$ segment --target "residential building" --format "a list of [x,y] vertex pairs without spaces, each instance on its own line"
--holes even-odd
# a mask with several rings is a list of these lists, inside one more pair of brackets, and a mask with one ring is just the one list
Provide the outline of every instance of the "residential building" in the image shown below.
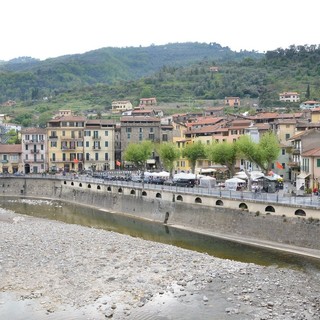
[[22,156],[22,145],[20,144],[0,144],[0,173],[7,173],[12,174],[18,172],[23,172]]
[[130,101],[126,100],[122,101],[112,101],[112,113],[120,113],[134,109],[133,108],[132,103]]
[[230,107],[240,107],[240,98],[238,97],[225,97],[225,105],[229,106]]
[[87,120],[84,129],[84,159],[85,169],[90,169],[93,171],[102,171],[111,170],[115,169],[115,130],[116,124],[112,121],[97,119],[95,120]]
[[300,94],[299,94],[296,92],[281,92],[283,93],[279,93],[279,100],[285,102],[299,102],[300,100]]
[[153,107],[157,105],[157,101],[155,97],[150,97],[152,98],[141,98],[139,103],[139,107],[142,108],[149,107]]
[[300,104],[300,109],[304,109],[302,110],[309,109],[320,108],[320,101],[310,100],[308,101],[306,101]]
[[21,130],[22,140],[22,159],[24,167],[24,173],[28,174],[31,173],[42,173],[48,171],[47,160],[47,134],[46,129],[40,128],[26,128]]
[[62,171],[66,172],[75,171],[82,171],[84,167],[84,161],[83,157],[84,151],[84,144],[83,133],[86,121],[86,118],[81,116],[74,116],[63,116],[52,119],[47,124],[48,148],[48,169],[54,171]]
[[[133,116],[125,116],[121,118],[120,136],[121,144],[121,158],[123,158],[123,155],[127,147],[130,143],[139,143],[143,141],[148,140],[159,144],[162,140],[161,132],[161,122],[160,118],[155,117]],[[159,164],[159,158],[155,159],[154,164]]]
[[310,172],[309,170],[310,166],[310,162],[307,157],[311,156],[307,152],[311,150],[319,147],[320,130],[314,129],[310,129],[298,133],[289,139],[292,144],[291,161],[287,164],[290,168],[292,181],[295,181],[298,189],[303,183],[306,187],[311,185],[314,183],[310,179]]
[[320,123],[320,106],[311,110],[311,122],[314,123]]
[[301,172],[299,176],[298,176],[302,181],[304,184],[307,180],[306,185],[305,183],[306,188],[312,188],[310,189],[317,188],[319,191],[320,183],[320,147],[316,147],[302,153],[301,155],[302,161]]

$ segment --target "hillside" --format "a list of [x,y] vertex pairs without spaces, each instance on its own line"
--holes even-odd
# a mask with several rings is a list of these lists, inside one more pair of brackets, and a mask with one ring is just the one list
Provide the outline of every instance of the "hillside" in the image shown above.
[[[18,101],[16,108],[0,107],[0,113],[10,113],[18,123],[25,125],[44,124],[54,111],[63,108],[68,108],[81,113],[89,111],[103,113],[110,110],[112,100],[129,99],[136,106],[140,97],[156,96],[161,106],[179,105],[179,113],[185,107],[199,107],[209,101],[213,105],[218,105],[227,96],[238,96],[243,100],[258,101],[261,108],[286,107],[297,108],[299,104],[285,104],[278,101],[278,93],[284,91],[296,91],[300,93],[302,101],[310,99],[320,100],[320,67],[317,62],[320,58],[320,46],[292,46],[287,49],[278,49],[262,55],[251,52],[234,53],[227,48],[222,48],[218,45],[192,44],[168,44],[169,50],[165,46],[142,48],[111,49],[107,48],[98,50],[81,55],[61,57],[40,62],[25,58],[21,61],[12,61],[1,66],[0,89],[3,102],[9,98]],[[209,69],[213,66],[217,66],[216,72]],[[21,92],[20,100],[14,95]],[[105,58],[105,68],[103,65],[101,56]],[[110,83],[105,79],[110,76]],[[114,62],[112,67],[106,67]]]
[[15,100],[28,101],[82,87],[103,84],[113,85],[120,82],[136,80],[146,76],[150,76],[164,66],[183,66],[204,60],[217,61],[222,62],[240,60],[244,57],[258,58],[263,55],[257,53],[244,51],[239,53],[231,51],[228,47],[222,47],[218,44],[190,43],[178,43],[159,46],[116,48],[103,48],[82,54],[62,56],[57,58],[41,61],[26,57],[19,58],[0,64],[0,103],[9,100]]

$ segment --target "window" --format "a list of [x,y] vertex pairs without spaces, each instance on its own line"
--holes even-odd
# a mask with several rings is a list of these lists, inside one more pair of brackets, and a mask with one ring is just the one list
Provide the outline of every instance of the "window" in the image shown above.
[[162,141],[168,141],[168,135],[167,134],[163,134],[162,137]]
[[89,161],[90,159],[90,153],[86,153],[86,161]]
[[285,168],[285,163],[282,163],[282,166],[284,170]]
[[290,134],[285,134],[285,136],[286,140],[290,138]]
[[99,135],[98,136],[98,131],[93,131],[93,135],[94,139],[98,139]]
[[99,159],[99,153],[95,153],[95,160],[98,161]]
[[83,141],[77,141],[77,147],[83,147]]
[[154,141],[155,137],[154,138],[154,134],[150,133],[149,136],[149,140]]
[[75,139],[75,131],[72,130],[71,133],[71,138],[74,139]]
[[286,153],[285,149],[282,149],[282,155],[285,155]]
[[66,161],[66,154],[64,153],[62,153],[62,161]]
[[86,141],[86,147],[89,147],[89,141]]
[[108,145],[108,141],[105,141],[105,146],[107,149]]
[[317,159],[317,167],[320,167],[320,159]]
[[89,130],[85,130],[84,132],[84,136],[89,136],[87,137],[91,136],[91,131]]
[[25,140],[29,140],[30,138],[30,136],[29,135],[25,135]]
[[131,133],[132,131],[130,127],[127,127],[126,130],[127,133]]
[[26,143],[25,148],[25,150],[28,150],[28,145]]
[[108,136],[108,131],[105,131],[105,136]]
[[105,153],[105,160],[108,161],[109,159],[108,153]]
[[154,132],[154,128],[151,127],[150,129],[150,133],[153,133]]
[[139,141],[142,141],[143,139],[143,134],[141,133],[139,133]]
[[65,131],[63,129],[62,134],[62,136],[65,136]]
[[56,156],[54,152],[52,155],[52,161],[56,161]]
[[50,147],[57,147],[57,141],[51,141],[50,145],[52,146]]
[[139,133],[142,133],[143,132],[143,128],[139,128]]
[[129,133],[127,133],[127,139],[130,139],[131,138],[131,134]]

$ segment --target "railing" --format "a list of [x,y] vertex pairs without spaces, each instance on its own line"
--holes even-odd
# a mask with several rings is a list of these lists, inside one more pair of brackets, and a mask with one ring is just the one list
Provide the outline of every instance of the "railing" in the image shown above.
[[54,175],[46,174],[31,174],[23,176],[16,176],[8,174],[0,174],[0,177],[31,178],[62,180],[74,181],[90,183],[97,183],[103,185],[128,187],[146,190],[170,191],[176,194],[190,194],[196,196],[212,196],[218,198],[226,198],[236,200],[248,200],[258,202],[266,203],[295,205],[312,208],[320,209],[320,197],[316,195],[311,194],[303,196],[299,196],[285,192],[281,190],[275,193],[271,193],[244,191],[237,191],[220,189],[219,187],[209,188],[205,188],[197,186],[193,188],[173,186],[160,185],[130,181],[116,180],[108,180],[101,178],[95,178],[83,175],[75,176],[72,174],[66,174],[66,176],[59,174]]

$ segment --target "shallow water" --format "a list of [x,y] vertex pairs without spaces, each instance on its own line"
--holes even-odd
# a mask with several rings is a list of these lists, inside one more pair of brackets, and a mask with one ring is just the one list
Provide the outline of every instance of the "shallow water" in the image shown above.
[[137,237],[152,241],[164,243],[204,253],[221,258],[267,266],[274,265],[281,267],[297,269],[305,271],[311,271],[315,270],[320,271],[320,260],[267,248],[263,248],[236,242],[177,228],[171,226],[144,220],[120,214],[116,214],[91,208],[58,201],[5,198],[0,198],[0,206],[6,209],[9,209],[19,213],[47,219],[56,220],[72,224],[75,224],[112,231]]

